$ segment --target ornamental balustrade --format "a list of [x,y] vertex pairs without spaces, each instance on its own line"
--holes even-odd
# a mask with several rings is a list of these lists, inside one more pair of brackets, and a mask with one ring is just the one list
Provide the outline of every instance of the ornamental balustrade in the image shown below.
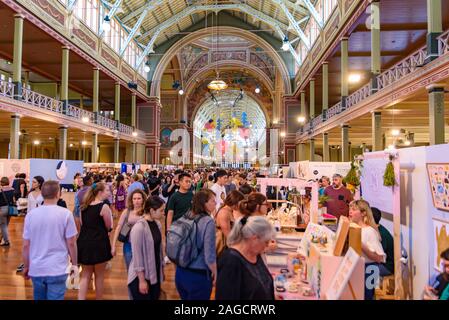
[[14,92],[14,87],[15,87],[13,83],[10,83],[5,81],[1,81],[0,84],[0,96],[3,96],[13,98]]
[[439,55],[443,55],[447,53],[449,50],[449,30],[439,36],[438,39]]
[[[22,88],[22,97],[21,101],[28,104],[43,110],[50,111],[74,119],[78,120],[84,123],[93,123],[110,130],[116,130],[117,128],[116,121],[97,114],[96,118],[94,113],[69,104],[64,107],[64,103],[53,98],[38,93],[26,88]],[[14,90],[15,84],[1,80],[0,81],[0,96],[7,97],[13,99],[14,97]],[[132,135],[135,131],[139,137],[145,137],[145,132],[141,130],[136,130],[132,127],[121,123],[119,123],[118,130],[121,134]]]
[[378,91],[385,88],[400,80],[409,74],[415,71],[424,65],[427,54],[427,51],[426,47],[422,47],[409,56],[386,71],[381,74],[377,77],[377,81]]
[[[426,47],[422,47],[395,65],[378,76],[377,77],[377,90],[385,89],[420,68],[424,66],[427,53]],[[323,122],[332,118],[344,111],[350,109],[372,95],[372,86],[370,82],[347,97],[346,98],[346,109],[343,111],[343,105],[341,101],[336,104],[327,110],[325,118],[322,115],[315,118],[304,125],[302,129],[298,130],[297,137],[307,135],[311,128],[314,128]],[[449,50],[449,31],[447,31],[438,38],[439,44],[440,55],[447,53]]]
[[42,109],[60,114],[64,113],[63,112],[63,102],[57,100],[35,92],[30,90],[26,88],[22,88],[22,101],[26,103]]

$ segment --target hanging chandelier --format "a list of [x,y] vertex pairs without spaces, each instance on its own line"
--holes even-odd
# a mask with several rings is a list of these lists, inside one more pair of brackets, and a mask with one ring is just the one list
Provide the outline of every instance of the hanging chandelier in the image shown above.
[[[215,91],[225,90],[228,86],[225,81],[221,80],[219,75],[218,66],[218,57],[217,55],[216,62],[216,79],[211,81],[208,85],[208,89]],[[218,16],[217,14],[217,22],[216,26],[217,30],[216,41],[216,51],[218,54],[219,44],[218,46],[219,36]],[[213,38],[213,30],[212,32],[212,40]]]
[[224,81],[219,78],[219,74],[217,72],[217,76],[215,80],[213,80],[209,83],[207,87],[211,90],[218,91],[226,89],[228,86]]

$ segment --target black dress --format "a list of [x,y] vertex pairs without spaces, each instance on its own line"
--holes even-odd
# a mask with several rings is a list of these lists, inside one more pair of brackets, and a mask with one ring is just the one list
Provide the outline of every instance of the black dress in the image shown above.
[[256,263],[252,263],[247,260],[235,249],[227,248],[221,255],[218,261],[218,270],[215,300],[274,300],[274,290],[273,279],[261,256],[259,255]]
[[93,265],[106,262],[112,259],[110,242],[107,229],[104,222],[103,218],[100,214],[104,203],[100,203],[96,205],[91,205],[86,209],[81,212],[82,223],[80,233],[77,240],[78,254],[78,263],[85,265]]

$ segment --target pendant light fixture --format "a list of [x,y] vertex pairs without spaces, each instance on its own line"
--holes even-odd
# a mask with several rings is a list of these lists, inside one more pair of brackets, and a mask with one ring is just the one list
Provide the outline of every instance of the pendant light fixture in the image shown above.
[[[217,55],[216,60],[216,78],[209,83],[207,87],[211,90],[218,91],[226,89],[229,86],[224,81],[220,79],[218,67],[218,55]],[[216,39],[216,51],[215,49],[216,55],[219,51],[218,46],[219,48],[219,33],[218,16],[218,12],[216,15],[217,22],[216,25],[217,32]],[[212,40],[213,38],[213,28],[212,30]],[[217,2],[216,0],[216,4],[217,6]]]

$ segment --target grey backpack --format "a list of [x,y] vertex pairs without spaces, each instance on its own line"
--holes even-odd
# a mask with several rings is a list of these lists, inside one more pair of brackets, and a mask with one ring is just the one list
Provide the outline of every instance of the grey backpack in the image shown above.
[[201,251],[197,244],[198,221],[206,215],[202,214],[192,218],[190,212],[189,212],[171,224],[167,234],[166,254],[171,261],[182,268],[186,268],[197,258]]

